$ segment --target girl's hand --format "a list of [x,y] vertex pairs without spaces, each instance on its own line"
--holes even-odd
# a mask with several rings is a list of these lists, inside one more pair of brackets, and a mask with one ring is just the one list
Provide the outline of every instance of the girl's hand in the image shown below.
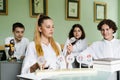
[[67,45],[67,54],[69,54],[73,51],[73,47],[71,43]]

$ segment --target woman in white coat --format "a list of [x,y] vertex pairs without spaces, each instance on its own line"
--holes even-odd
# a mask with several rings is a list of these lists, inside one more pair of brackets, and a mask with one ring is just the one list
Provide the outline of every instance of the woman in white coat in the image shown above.
[[66,41],[64,46],[63,53],[64,56],[71,55],[73,55],[75,59],[75,60],[72,64],[72,68],[79,68],[79,64],[76,60],[76,56],[85,49],[87,48],[87,41],[85,37],[85,33],[83,27],[79,24],[74,24],[71,29],[69,33],[69,36],[67,37],[69,37]]
[[44,56],[45,62],[42,66],[43,70],[45,68],[53,69],[57,69],[58,67],[57,63],[56,65],[57,56],[61,55],[60,54],[60,45],[54,41],[53,37],[54,27],[53,20],[49,17],[44,15],[40,15],[40,17],[39,17],[35,31],[34,37],[34,41],[31,42],[28,47],[26,53],[25,58],[23,62],[21,74],[23,74],[33,72],[38,68],[38,58],[42,56],[43,58]]

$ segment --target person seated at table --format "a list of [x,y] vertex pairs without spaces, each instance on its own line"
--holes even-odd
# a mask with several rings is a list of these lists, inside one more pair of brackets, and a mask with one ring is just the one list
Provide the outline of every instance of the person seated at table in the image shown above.
[[117,27],[115,23],[116,22],[111,21],[113,20],[107,19],[102,20],[98,25],[97,28],[101,33],[101,34],[103,37],[103,39],[99,41],[93,42],[93,44],[91,44],[85,51],[81,52],[84,53],[82,52],[91,53],[94,59],[105,58],[120,58],[120,40],[115,38],[113,34],[116,33],[117,29]]
[[46,68],[51,69],[57,69],[59,68],[57,63],[55,62],[57,62],[57,58],[60,54],[61,48],[59,44],[60,43],[56,43],[58,42],[54,41],[53,37],[54,29],[54,24],[52,19],[48,16],[44,15],[40,15],[38,19],[38,20],[35,31],[34,37],[34,41],[32,41],[29,45],[27,49],[26,56],[23,62],[21,74],[30,73],[36,71],[36,69],[38,69],[40,67],[38,63],[39,61],[37,60],[41,57],[42,57],[46,60],[42,62],[45,62],[42,65],[42,69]]
[[72,67],[75,68],[79,68],[79,64],[76,60],[76,56],[85,49],[86,49],[88,45],[87,42],[86,38],[85,37],[85,33],[83,28],[82,25],[78,24],[74,24],[71,29],[69,33],[68,39],[66,40],[63,51],[64,56],[66,56],[72,54],[74,56],[75,60],[72,64]]
[[13,24],[12,29],[12,30],[14,37],[7,37],[5,40],[5,45],[8,47],[5,47],[5,49],[7,60],[10,56],[9,53],[10,47],[11,49],[11,45],[14,45],[12,47],[14,47],[13,50],[13,56],[17,58],[17,60],[23,60],[24,59],[27,46],[29,44],[29,40],[26,38],[22,36],[24,36],[25,28],[23,24],[19,22],[17,22]]
[[[87,54],[91,54],[93,58],[93,59],[108,58],[120,58],[120,40],[114,37],[114,33],[116,33],[117,29],[117,27],[114,21],[113,21],[109,19],[105,19],[103,20],[97,25],[97,29],[101,32],[101,34],[103,37],[103,39],[99,41],[93,42],[93,44],[92,44],[85,50],[80,54],[86,55]],[[113,77],[108,78],[111,80],[115,80],[117,79],[113,79]]]

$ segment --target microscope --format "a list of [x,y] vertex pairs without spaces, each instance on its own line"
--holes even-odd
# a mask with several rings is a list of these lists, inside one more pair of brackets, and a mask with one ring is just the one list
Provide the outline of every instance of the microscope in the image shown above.
[[8,53],[10,57],[9,56],[8,61],[13,62],[13,61],[17,61],[17,58],[15,57],[13,57],[15,48],[15,44],[14,39],[11,39],[10,42],[10,44],[5,44],[5,47],[9,47]]

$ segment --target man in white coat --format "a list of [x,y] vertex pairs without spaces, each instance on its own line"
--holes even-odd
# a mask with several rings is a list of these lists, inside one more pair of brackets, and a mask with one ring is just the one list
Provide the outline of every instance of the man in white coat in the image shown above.
[[[5,40],[5,45],[9,45],[11,40],[15,41],[14,42],[14,52],[13,56],[17,58],[17,60],[23,60],[25,56],[26,49],[29,42],[29,40],[27,38],[23,37],[24,35],[25,28],[23,24],[18,22],[14,23],[12,27],[12,31],[14,36],[12,37],[7,37]],[[8,53],[10,47],[7,47],[5,48],[7,60],[10,56]]]
[[[103,39],[99,41],[94,42],[93,44],[89,46],[86,50],[81,53],[83,54],[90,53],[93,57],[94,59],[105,58],[120,58],[120,40],[116,39],[113,34],[116,32],[117,28],[116,23],[109,19],[105,19],[99,23],[97,27],[97,28],[101,33],[103,37]],[[116,79],[116,74],[112,74],[109,78],[108,80],[116,80],[115,77]]]

